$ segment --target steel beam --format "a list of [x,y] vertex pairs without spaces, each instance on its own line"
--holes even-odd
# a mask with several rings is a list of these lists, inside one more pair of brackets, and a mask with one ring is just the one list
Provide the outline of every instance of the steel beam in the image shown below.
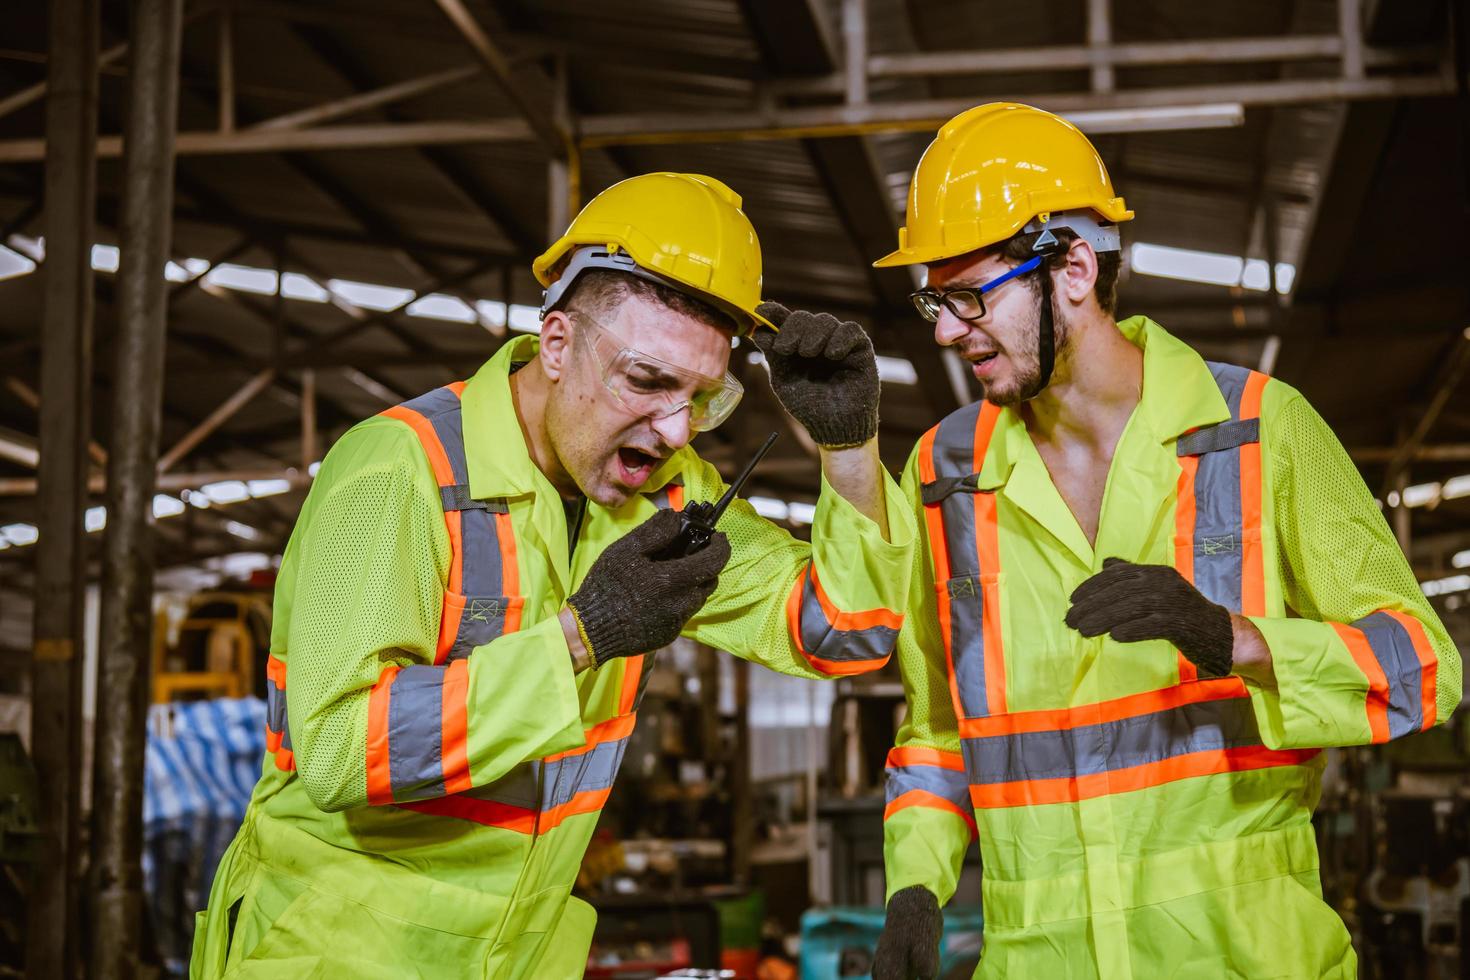
[[1409,464],[1457,390],[1470,368],[1470,327],[1461,332],[1443,358],[1436,359],[1436,364],[1440,365],[1429,402],[1406,437],[1401,442],[1395,455],[1389,460],[1384,485],[1389,486],[1405,473]]
[[436,0],[437,4],[475,54],[499,83],[546,151],[554,158],[560,159],[566,156],[572,141],[571,134],[553,119],[545,109],[535,106],[521,88],[510,62],[484,31],[461,0]]
[[251,131],[288,130],[300,130],[333,120],[360,113],[384,108],[395,103],[434,92],[483,75],[483,69],[477,64],[466,64],[356,94],[274,117],[249,127]]
[[157,460],[157,473],[164,473],[170,469],[196,446],[229,420],[241,409],[275,381],[276,371],[268,368],[256,374]]
[[[1304,79],[1131,89],[1100,93],[1035,93],[1004,96],[1067,115],[1090,134],[1213,127],[1234,124],[1240,107],[1364,101],[1445,96],[1456,91],[1451,71],[1358,79]],[[870,103],[859,106],[822,106],[692,114],[603,114],[579,117],[581,148],[682,143],[834,137],[931,130],[975,103],[973,98]],[[324,150],[526,142],[533,133],[521,120],[393,123],[292,130],[180,133],[176,147],[179,155],[306,152]],[[45,140],[36,139],[0,140],[0,163],[33,162],[45,158]],[[100,137],[96,151],[101,158],[120,155],[120,137]]]
[[[151,512],[162,403],[163,369],[169,286],[159,273],[170,256],[174,164],[173,139],[176,127],[183,0],[149,0],[133,4],[123,203],[121,223],[116,364],[112,381],[112,452],[108,468],[108,528],[104,543],[94,785],[92,928],[94,932],[90,975],[103,980],[134,978],[143,970],[143,784],[139,776],[144,762],[153,620],[152,609],[154,561]],[[222,126],[232,126],[232,83],[221,93]],[[221,51],[229,49],[228,7],[221,19]],[[230,72],[226,60],[221,80]]]
[[80,838],[82,608],[86,578],[83,515],[86,507],[94,303],[90,255],[95,214],[98,38],[100,33],[99,0],[50,0],[49,11],[48,103],[46,109],[45,232],[49,247],[45,264],[42,339],[39,497],[33,633],[31,751],[40,786],[36,809],[41,829],[33,885],[28,895],[26,967],[28,977],[49,979],[74,977],[82,953],[78,874]]

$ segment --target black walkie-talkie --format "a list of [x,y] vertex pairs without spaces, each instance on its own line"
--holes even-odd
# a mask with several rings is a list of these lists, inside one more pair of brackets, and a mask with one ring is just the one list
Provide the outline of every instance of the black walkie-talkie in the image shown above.
[[772,432],[760,448],[718,501],[714,503],[700,501],[687,504],[680,513],[683,522],[679,534],[669,546],[657,554],[656,558],[662,560],[687,556],[703,548],[709,541],[716,528],[716,523],[736,496],[757,465],[778,437],[778,432]]

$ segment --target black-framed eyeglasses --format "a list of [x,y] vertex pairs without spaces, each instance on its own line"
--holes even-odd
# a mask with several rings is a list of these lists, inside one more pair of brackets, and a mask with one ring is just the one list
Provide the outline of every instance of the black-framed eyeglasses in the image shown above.
[[926,287],[911,294],[911,300],[922,317],[930,323],[937,322],[942,308],[948,309],[955,317],[967,322],[979,321],[987,314],[984,295],[1007,282],[1034,271],[1041,266],[1044,256],[1036,256],[1004,274],[978,286],[941,291]]

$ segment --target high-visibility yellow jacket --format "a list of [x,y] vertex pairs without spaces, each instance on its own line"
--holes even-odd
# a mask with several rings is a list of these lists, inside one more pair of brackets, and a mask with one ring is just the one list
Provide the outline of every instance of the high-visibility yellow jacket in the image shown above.
[[[470,382],[433,391],[354,427],[327,454],[286,551],[276,590],[269,673],[268,753],[243,826],[223,860],[197,931],[191,976],[574,977],[584,968],[595,916],[569,893],[635,720],[647,663],[635,656],[575,676],[557,613],[604,548],[665,506],[715,498],[724,488],[717,471],[686,448],[657,469],[644,493],[615,510],[589,504],[571,557],[564,503],[528,456],[507,382],[512,365],[535,357],[537,339],[511,340]],[[917,529],[897,487],[887,477],[889,538],[824,483],[814,519],[812,544],[801,543],[737,500],[720,521],[733,553],[711,599],[686,627],[686,635],[783,672],[816,678],[875,669],[887,660],[896,639]]]
[[[1322,900],[1311,814],[1319,797],[1323,747],[1377,743],[1445,721],[1462,697],[1460,657],[1421,592],[1372,497],[1335,437],[1298,392],[1257,372],[1207,362],[1151,321],[1138,316],[1118,326],[1144,353],[1143,394],[1117,445],[1107,480],[1095,544],[1088,543],[1014,410],[973,404],[948,417],[918,443],[902,481],[922,530],[899,656],[910,712],[889,758],[884,837],[888,893],[919,884],[950,900],[967,844],[978,834],[983,866],[984,951],[977,976],[1091,978],[1356,976],[1354,955],[1342,922]],[[1064,624],[1070,593],[1112,557],[1176,567],[1210,598],[1251,619],[1270,646],[1277,683],[1268,689],[1234,677],[1204,681],[1166,641],[1128,643],[1084,638]]]

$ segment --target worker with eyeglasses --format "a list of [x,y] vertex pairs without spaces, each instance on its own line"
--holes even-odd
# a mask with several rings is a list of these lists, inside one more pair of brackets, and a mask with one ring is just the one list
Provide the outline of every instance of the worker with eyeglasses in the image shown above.
[[[859,325],[763,303],[760,244],[735,192],[711,177],[658,172],[621,181],[592,200],[532,269],[546,290],[539,335],[508,339],[472,378],[416,397],[352,428],[327,453],[286,550],[277,585],[268,672],[267,757],[242,827],[217,871],[207,911],[198,917],[191,977],[285,976],[567,978],[583,976],[596,914],[569,892],[628,743],[655,651],[682,635],[790,675],[827,679],[879,669],[893,653],[917,535],[913,515],[877,457],[879,383],[872,344]],[[689,443],[727,420],[743,393],[728,367],[735,337],[763,351],[776,396],[820,448],[822,479],[809,545],[735,501],[704,548],[671,557],[685,503],[714,501],[726,486]]]
[[916,444],[902,482],[922,533],[897,657],[909,709],[888,759],[885,819],[886,920],[873,971],[875,980],[938,976],[942,906],[953,897],[966,851],[977,838],[982,866],[983,951],[976,977],[1117,980],[1165,978],[1356,978],[1358,970],[1346,927],[1323,899],[1312,819],[1328,747],[1377,744],[1442,724],[1461,701],[1461,660],[1355,466],[1315,409],[1290,385],[1241,366],[1208,361],[1146,316],[1115,319],[1122,225],[1133,217],[1088,138],[1061,116],[1022,104],[996,103],[966,110],[943,126],[916,166],[898,247],[876,266],[924,266],[926,283],[912,298],[936,341],[965,361],[983,396],[942,420]]

